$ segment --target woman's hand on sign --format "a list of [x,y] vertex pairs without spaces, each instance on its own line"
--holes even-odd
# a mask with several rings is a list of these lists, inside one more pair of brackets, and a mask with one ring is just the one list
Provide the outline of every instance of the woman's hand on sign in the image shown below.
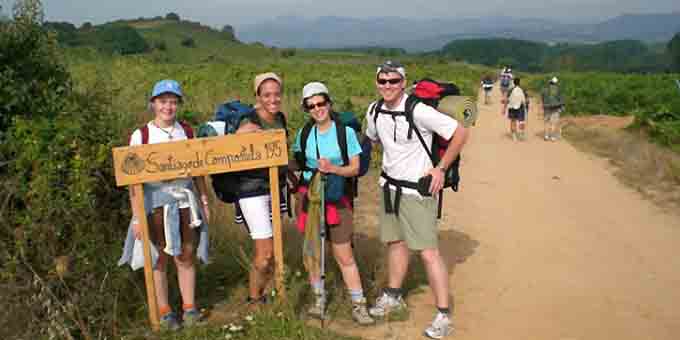
[[322,158],[319,159],[319,164],[318,168],[321,172],[326,173],[335,173],[337,167],[331,163],[328,159]]
[[262,130],[260,126],[251,122],[246,122],[241,126],[237,129],[236,133],[244,133],[257,132]]

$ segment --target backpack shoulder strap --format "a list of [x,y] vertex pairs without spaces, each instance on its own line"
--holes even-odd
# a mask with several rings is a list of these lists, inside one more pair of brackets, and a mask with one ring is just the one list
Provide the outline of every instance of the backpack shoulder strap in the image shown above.
[[405,112],[404,112],[406,119],[409,124],[408,136],[406,137],[410,140],[412,138],[412,134],[414,130],[419,130],[415,124],[414,119],[414,110],[416,106],[420,101],[418,98],[412,95],[409,95],[406,100],[405,107]]
[[349,165],[349,158],[347,144],[347,137],[346,126],[339,121],[339,119],[335,119],[336,134],[344,166]]
[[307,140],[309,137],[312,128],[314,124],[311,120],[304,125],[301,131],[300,136],[300,152],[296,156],[296,160],[301,170],[306,170],[306,152]]
[[378,111],[379,108],[383,106],[384,101],[382,98],[374,103],[370,111],[373,116],[372,116],[374,123],[374,125],[376,125],[379,112]]
[[144,124],[140,129],[140,130],[142,137],[142,145],[148,144],[149,142],[149,131],[148,124]]
[[405,114],[407,120],[409,124],[409,137],[410,139],[411,132],[414,131],[420,142],[434,166],[436,166],[434,156],[432,152],[425,142],[424,138],[415,124],[413,116],[414,109],[419,102],[417,98],[412,96],[409,96],[406,101]]
[[179,123],[183,129],[188,139],[193,139],[194,137],[193,129],[192,128],[187,122],[183,121],[179,121]]

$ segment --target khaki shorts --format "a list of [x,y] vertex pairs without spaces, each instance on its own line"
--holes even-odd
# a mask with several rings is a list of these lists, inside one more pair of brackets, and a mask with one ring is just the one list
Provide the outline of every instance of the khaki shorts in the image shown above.
[[[434,249],[438,247],[437,212],[437,203],[436,199],[429,197],[421,199],[414,195],[402,194],[400,200],[399,215],[393,214],[385,214],[385,207],[384,198],[381,192],[380,197],[379,217],[380,233],[381,241],[385,243],[397,241],[405,241],[409,249],[414,250]],[[395,192],[391,190],[392,200],[394,200]]]
[[544,108],[544,120],[545,122],[556,123],[558,122],[560,118],[561,108],[555,109],[550,109],[546,108],[545,110]]

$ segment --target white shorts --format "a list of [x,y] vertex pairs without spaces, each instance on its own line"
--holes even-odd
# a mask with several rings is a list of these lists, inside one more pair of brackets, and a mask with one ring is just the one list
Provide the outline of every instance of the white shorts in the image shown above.
[[270,195],[261,195],[263,196],[258,196],[240,199],[238,202],[245,221],[245,225],[252,239],[265,239],[273,237],[272,224],[270,216],[271,214],[271,199]]

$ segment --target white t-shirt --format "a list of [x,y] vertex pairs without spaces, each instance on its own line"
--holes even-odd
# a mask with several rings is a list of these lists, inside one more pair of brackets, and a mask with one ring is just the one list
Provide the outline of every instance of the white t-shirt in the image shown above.
[[[367,127],[366,134],[372,141],[380,141],[383,150],[382,161],[382,170],[389,176],[395,179],[416,182],[434,167],[425,149],[414,131],[410,140],[408,138],[409,125],[405,116],[397,116],[395,121],[389,114],[378,114],[377,121],[374,125],[374,118],[371,114],[375,102],[369,105],[367,115]],[[413,114],[414,122],[429,148],[432,142],[433,132],[449,140],[453,135],[458,127],[458,122],[449,116],[440,112],[425,104],[420,103],[415,106]],[[383,107],[384,110],[403,112],[405,108],[405,103],[408,96],[404,95],[400,103],[396,108],[390,109]],[[413,189],[403,188],[403,193],[421,196]],[[381,186],[385,185],[385,180],[381,176],[380,181]],[[391,189],[396,190],[392,185]]]
[[[175,122],[174,126],[169,128],[160,128],[151,121],[147,125],[149,133],[148,140],[148,144],[153,144],[184,140],[189,139],[185,133],[183,128],[179,122]],[[136,129],[131,136],[130,141],[130,146],[142,145],[142,134],[140,129]],[[170,181],[156,182],[152,182],[153,185],[170,184],[181,184],[192,180],[183,178]],[[181,204],[179,208],[186,208],[190,206],[187,204]]]

